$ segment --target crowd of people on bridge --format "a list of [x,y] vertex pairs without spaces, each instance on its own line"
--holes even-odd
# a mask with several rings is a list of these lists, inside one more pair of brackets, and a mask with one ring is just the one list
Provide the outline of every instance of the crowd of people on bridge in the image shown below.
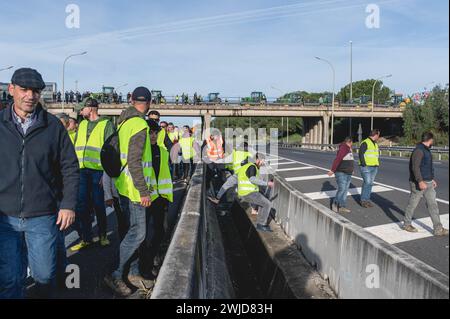
[[[188,184],[198,162],[205,162],[209,201],[217,205],[223,203],[228,190],[237,189],[237,197],[251,206],[253,214],[258,215],[255,226],[259,232],[271,232],[270,223],[274,216],[272,207],[274,182],[262,174],[261,169],[265,164],[265,154],[255,152],[247,142],[229,149],[220,131],[212,130],[202,138],[202,132],[186,125],[181,128],[162,120],[158,111],[150,110],[153,95],[146,87],[138,87],[129,95],[130,104],[121,114],[115,126],[111,119],[99,115],[99,101],[88,95],[74,108],[81,120],[64,114],[52,115],[43,108],[39,101],[45,84],[39,72],[33,69],[22,68],[15,71],[8,89],[13,100],[0,112],[0,155],[2,159],[2,169],[0,173],[0,298],[26,298],[25,280],[29,268],[29,275],[35,282],[35,292],[38,297],[53,298],[57,289],[64,289],[68,261],[65,238],[69,228],[77,232],[79,241],[69,248],[74,253],[89,249],[100,249],[111,245],[108,221],[107,207],[114,211],[117,222],[116,231],[120,242],[117,252],[119,259],[114,271],[104,276],[103,281],[117,296],[128,297],[137,289],[151,290],[157,277],[155,263],[165,236],[168,211],[174,201],[174,183]],[[433,160],[430,151],[434,136],[427,132],[411,156],[410,167],[411,196],[403,226],[406,231],[417,232],[411,223],[417,203],[424,196],[433,221],[435,236],[447,235],[449,231],[442,227],[436,202]],[[338,188],[332,207],[335,212],[343,214],[350,212],[346,207],[346,198],[354,168],[354,161],[351,138],[345,138],[329,173],[336,176]],[[359,149],[359,164],[364,183],[361,196],[361,207],[372,208],[371,196],[372,188],[380,163],[378,141],[381,132],[374,129]],[[97,236],[95,236],[92,221],[97,221]]]

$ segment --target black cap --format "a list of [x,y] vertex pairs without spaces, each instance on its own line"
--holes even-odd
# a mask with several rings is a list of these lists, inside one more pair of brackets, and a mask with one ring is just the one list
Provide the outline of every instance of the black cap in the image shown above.
[[150,131],[154,131],[159,132],[161,128],[160,127],[158,123],[154,120],[153,119],[149,119],[148,118],[147,123],[149,127]]
[[131,97],[133,101],[146,102],[150,102],[151,100],[151,93],[148,88],[142,87],[137,87],[133,92]]
[[12,84],[17,85],[23,88],[29,89],[33,89],[42,90],[46,87],[45,83],[42,78],[41,74],[35,70],[30,68],[21,68],[16,70],[13,75],[11,81]]
[[96,99],[92,98],[88,98],[84,103],[84,107],[94,107],[98,108],[99,106],[98,101]]

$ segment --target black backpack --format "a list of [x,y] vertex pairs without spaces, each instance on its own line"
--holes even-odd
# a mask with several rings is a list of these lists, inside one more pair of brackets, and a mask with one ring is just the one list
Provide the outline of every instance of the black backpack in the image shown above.
[[104,171],[109,177],[114,178],[118,178],[122,172],[128,164],[126,163],[122,168],[121,158],[119,138],[118,134],[122,125],[127,121],[125,121],[114,134],[113,134],[107,139],[102,147],[100,155],[101,164]]

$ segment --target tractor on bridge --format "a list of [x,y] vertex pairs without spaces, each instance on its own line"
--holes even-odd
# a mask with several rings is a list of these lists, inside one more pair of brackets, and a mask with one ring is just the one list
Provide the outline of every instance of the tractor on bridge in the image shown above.
[[214,93],[209,93],[207,98],[207,102],[213,104],[220,104],[222,103],[222,99],[219,97],[220,93],[216,93],[218,92]]
[[283,96],[277,99],[275,103],[280,104],[286,104],[290,105],[292,104],[296,105],[303,104],[303,98],[301,94],[297,92],[293,93],[291,93]]
[[151,93],[152,99],[152,103],[158,105],[167,103],[166,102],[165,98],[162,94],[162,91],[160,90],[152,90]]
[[404,107],[408,104],[410,103],[410,99],[408,98],[405,99],[402,93],[395,93],[391,96],[390,105],[390,106],[397,107]]
[[248,97],[242,98],[241,103],[242,104],[246,105],[247,104],[259,104],[263,105],[267,104],[267,99],[265,94],[261,92],[252,92],[250,97]]
[[114,92],[114,87],[109,87],[103,86],[102,88],[102,92],[100,93],[93,93],[92,92],[91,97],[94,98],[102,103],[112,103],[113,101],[113,97],[115,90]]

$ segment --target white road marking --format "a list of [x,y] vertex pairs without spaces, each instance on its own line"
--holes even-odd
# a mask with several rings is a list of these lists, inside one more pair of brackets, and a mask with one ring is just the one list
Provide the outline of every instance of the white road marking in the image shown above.
[[[390,244],[396,244],[413,240],[431,237],[433,236],[433,225],[430,217],[413,220],[413,226],[418,229],[418,233],[410,233],[405,231],[401,229],[402,223],[394,223],[364,228],[369,232],[382,239]],[[443,227],[448,229],[449,225],[449,214],[445,214],[440,216]]]
[[324,175],[320,175],[304,176],[298,177],[286,178],[286,181],[290,182],[295,181],[304,181],[311,180],[322,179],[326,179],[333,178],[329,176],[326,174],[322,174]]
[[305,166],[303,167],[286,168],[284,169],[277,169],[276,172],[283,172],[292,171],[303,170],[307,170],[314,169],[313,167]]
[[[309,193],[307,193],[303,194],[313,200],[325,199],[330,198],[334,198],[336,195],[337,191],[336,190],[333,190],[329,191],[324,191]],[[381,186],[374,186],[372,189],[372,193],[378,193],[383,192],[392,191],[392,189]],[[350,188],[348,191],[347,196],[357,195],[361,194],[361,189],[360,187],[358,188]]]
[[274,165],[272,166],[279,165],[283,165],[294,164],[298,164],[295,162],[285,162],[281,163],[275,163],[271,164],[273,163],[267,164],[271,166]]

